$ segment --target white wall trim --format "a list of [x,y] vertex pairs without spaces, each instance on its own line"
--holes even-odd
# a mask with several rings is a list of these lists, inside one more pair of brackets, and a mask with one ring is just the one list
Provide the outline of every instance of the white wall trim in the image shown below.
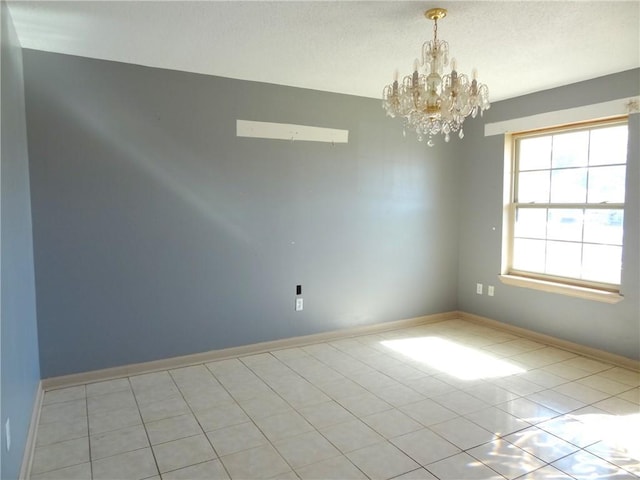
[[236,127],[237,137],[243,137],[297,141],[308,141],[332,143],[348,143],[348,130],[302,125],[266,122],[242,120],[238,119]]
[[459,318],[474,323],[500,329],[532,340],[569,351],[604,362],[612,364],[637,371],[640,371],[640,361],[598,349],[590,347],[520,327],[504,323],[493,319],[465,312],[459,311]]
[[377,333],[458,318],[458,313],[454,311],[401,320],[362,326],[303,336],[289,338],[217,350],[177,357],[98,370],[44,379],[42,383],[44,391],[83,384],[164,370],[171,369],[242,356],[330,341],[336,339]]
[[497,122],[489,123],[485,123],[485,136],[491,136],[514,132],[532,130],[585,121],[603,119],[616,116],[634,113],[638,113],[638,107],[640,103],[640,96],[635,96],[589,105],[573,108],[549,112]]
[[31,472],[36,442],[37,427],[39,423],[40,416],[44,393],[43,383],[41,380],[38,384],[31,417],[29,428],[25,445],[21,467],[18,479],[21,480],[30,480]]

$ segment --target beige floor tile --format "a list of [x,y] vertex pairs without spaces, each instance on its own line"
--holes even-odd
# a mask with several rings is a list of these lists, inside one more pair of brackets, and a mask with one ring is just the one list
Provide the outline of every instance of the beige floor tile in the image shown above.
[[557,386],[553,390],[562,394],[573,398],[585,404],[591,404],[609,397],[609,394],[590,387],[582,383],[576,382],[572,382]]
[[108,411],[89,416],[89,431],[90,435],[94,435],[114,430],[129,426],[141,424],[142,420],[138,408],[131,407],[113,411]]
[[489,404],[474,396],[462,391],[454,391],[438,396],[432,398],[432,399],[448,409],[453,411],[460,415],[464,415],[469,413],[487,408]]
[[373,479],[387,479],[392,478],[419,468],[418,464],[408,456],[396,447],[386,442],[365,447],[347,454],[348,459],[353,463],[368,476]]
[[191,410],[180,394],[168,397],[161,400],[140,405],[140,411],[143,421],[146,423],[191,413]]
[[543,422],[560,415],[560,413],[545,407],[531,400],[524,398],[518,398],[518,399],[500,404],[497,405],[498,408],[507,412],[531,424],[535,424]]
[[414,431],[422,429],[422,425],[397,409],[393,409],[381,412],[362,418],[363,421],[377,432],[388,439]]
[[87,462],[69,467],[30,476],[31,480],[91,480],[92,477],[91,472],[91,464]]
[[627,390],[631,387],[624,383],[619,382],[610,378],[606,375],[607,371],[602,374],[591,375],[577,380],[577,383],[583,384],[587,386],[611,395],[617,395]]
[[216,455],[205,435],[201,434],[196,436],[184,438],[153,446],[153,451],[161,474],[170,471],[175,470],[207,461],[215,459]]
[[258,447],[246,450],[233,454],[221,457],[222,462],[233,479],[262,479],[273,478],[281,474],[285,474],[290,471],[290,467],[271,445],[265,445]]
[[193,414],[188,414],[147,423],[145,425],[146,430],[151,444],[154,445],[193,436],[204,433]]
[[518,478],[517,480],[574,480],[573,478],[557,469],[549,465],[545,466],[528,474]]
[[87,416],[86,399],[80,399],[58,403],[54,403],[42,406],[40,415],[39,424],[43,425],[47,423],[58,422],[66,422],[83,417]]
[[207,432],[207,436],[211,442],[215,450],[220,457],[267,444],[268,440],[256,426],[251,422],[235,425]]
[[353,415],[343,407],[334,401],[326,402],[301,408],[297,410],[303,417],[317,429],[333,425],[355,419]]
[[438,423],[455,418],[459,415],[431,399],[427,399],[422,401],[400,407],[400,410],[425,426],[429,426]]
[[89,454],[89,441],[87,436],[83,438],[75,439],[56,443],[49,445],[38,447],[35,449],[31,473],[37,474],[76,465],[90,461]]
[[593,406],[612,414],[617,415],[635,415],[640,413],[640,405],[623,399],[618,397],[610,397],[610,398],[594,403]]
[[393,478],[393,480],[437,480],[435,476],[434,476],[425,469],[424,468],[420,468],[401,475]]
[[497,439],[490,443],[479,446],[472,449],[467,452],[487,466],[509,479],[513,479],[529,473],[545,466],[545,462],[510,443],[504,440]]
[[313,426],[306,421],[301,415],[293,411],[258,419],[255,419],[255,423],[269,440],[275,441],[300,434],[309,431],[313,430]]
[[41,446],[59,442],[88,436],[88,425],[86,417],[80,417],[66,421],[55,422],[42,424],[38,426],[36,440],[36,446]]
[[496,436],[504,436],[517,431],[527,428],[530,424],[521,419],[510,414],[496,407],[492,407],[478,411],[465,415],[465,417],[474,423],[491,432]]
[[108,457],[114,455],[144,448],[149,446],[149,442],[143,425],[135,425],[112,431],[91,436],[90,438],[91,454],[92,460]]
[[239,400],[240,405],[247,415],[254,419],[258,419],[293,411],[290,405],[277,395],[271,391],[253,397],[247,400]]
[[410,433],[391,439],[391,442],[419,464],[424,466],[459,453],[461,450],[457,447],[432,431],[426,428]]
[[240,407],[236,404],[233,404],[195,412],[196,417],[202,428],[205,432],[250,421],[250,419]]
[[100,395],[117,392],[118,391],[128,390],[131,391],[131,386],[128,378],[121,378],[119,379],[110,380],[99,382],[91,383],[86,385],[86,391],[87,397],[96,395]]
[[434,475],[440,480],[504,480],[504,477],[488,467],[477,459],[465,453],[461,453],[433,463],[427,466],[427,470]]
[[334,457],[343,455],[338,450],[325,439],[322,435],[315,431],[311,431],[300,435],[275,442],[274,446],[291,467],[295,469]]
[[617,397],[627,401],[633,403],[640,405],[640,388],[636,386],[636,388],[626,391],[617,395]]
[[87,402],[89,415],[91,416],[110,411],[119,410],[129,408],[137,408],[137,404],[134,396],[132,392],[128,390],[115,391],[116,392],[92,396],[88,397]]
[[551,463],[563,457],[571,454],[577,451],[579,447],[551,434],[546,431],[536,427],[531,427],[506,436],[505,440],[515,445],[525,451],[548,463]]
[[598,457],[584,450],[581,450],[573,454],[563,458],[553,463],[552,466],[565,473],[579,480],[601,479],[630,480],[636,477],[625,470]]
[[574,414],[574,413],[555,418],[537,425],[540,428],[548,432],[565,441],[582,448],[597,442],[603,439],[603,433],[600,427],[601,423],[598,419],[597,426],[589,426],[589,417]]
[[93,464],[93,480],[112,480],[116,479],[139,480],[148,478],[158,474],[158,472],[154,458],[150,448],[137,450],[94,461]]
[[459,417],[428,427],[433,431],[461,449],[464,450],[492,441],[495,437],[493,433],[462,417]]
[[450,384],[433,377],[426,377],[412,382],[411,387],[413,389],[427,398],[432,398],[436,396],[451,392],[456,390],[456,388]]
[[[640,471],[640,454],[634,446],[637,416],[640,412],[640,374],[487,327],[460,320],[447,321],[220,361],[45,392],[37,436],[33,480],[86,478],[103,479],[131,479],[160,480],[156,458],[165,479],[232,478],[323,479],[377,478],[458,480],[511,478],[525,474],[517,480],[567,479],[569,472],[577,478],[631,478]],[[389,349],[382,341],[438,337],[524,367],[525,372],[503,377],[462,379]]]
[[586,403],[554,390],[546,390],[544,391],[525,396],[526,398],[562,414],[570,412],[581,408],[587,405]]
[[230,478],[220,460],[216,459],[169,472],[162,474],[162,480],[226,480]]
[[320,429],[320,432],[334,445],[344,453],[356,450],[376,443],[383,442],[384,438],[377,433],[372,429],[359,420],[354,420],[327,427]]
[[367,478],[350,460],[343,456],[339,456],[297,469],[296,472],[302,480],[324,480],[331,479],[354,480],[367,480]]
[[42,404],[45,405],[83,399],[86,397],[86,389],[84,385],[71,387],[48,391],[44,393]]
[[336,400],[336,401],[355,416],[361,417],[393,408],[391,405],[369,392],[364,393],[359,395],[340,398]]
[[637,432],[631,441],[624,442],[614,438],[610,441],[602,441],[589,446],[585,450],[609,462],[622,468],[626,471],[633,473],[640,478],[640,446],[637,441]]

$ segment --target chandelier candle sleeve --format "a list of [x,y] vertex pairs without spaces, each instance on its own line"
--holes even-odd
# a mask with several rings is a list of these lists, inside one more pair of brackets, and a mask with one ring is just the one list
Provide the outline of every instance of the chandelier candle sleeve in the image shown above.
[[445,75],[445,68],[449,66],[449,46],[447,42],[438,39],[438,21],[446,16],[447,10],[440,8],[434,8],[425,12],[425,16],[434,22],[433,39],[423,44],[421,64],[416,60],[412,74],[405,76],[399,83],[396,71],[393,83],[383,88],[383,107],[389,117],[403,119],[405,130],[415,131],[419,142],[428,137],[427,145],[433,146],[433,135],[443,134],[446,142],[450,141],[450,134],[457,132],[459,137],[463,138],[463,121],[470,115],[474,118],[490,107],[488,87],[477,80],[477,70],[473,69],[471,81],[467,75],[458,71],[456,61],[451,59],[451,72]]

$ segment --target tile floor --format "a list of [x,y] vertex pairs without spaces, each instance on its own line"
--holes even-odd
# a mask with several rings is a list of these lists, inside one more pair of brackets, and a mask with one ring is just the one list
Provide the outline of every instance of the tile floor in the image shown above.
[[54,479],[252,479],[256,478],[301,479],[626,479],[640,476],[640,374],[497,330],[456,319],[427,325],[265,353],[126,378],[49,391],[44,396],[32,468],[31,480]]

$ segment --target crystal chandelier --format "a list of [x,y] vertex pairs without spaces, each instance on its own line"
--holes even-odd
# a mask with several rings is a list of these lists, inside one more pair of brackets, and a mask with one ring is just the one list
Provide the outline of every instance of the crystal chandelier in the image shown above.
[[396,77],[392,84],[385,86],[383,93],[383,107],[391,118],[402,117],[405,130],[415,131],[420,142],[428,135],[427,145],[433,146],[433,136],[442,133],[447,143],[451,134],[458,133],[459,138],[463,138],[463,123],[465,118],[470,115],[474,118],[490,107],[487,86],[477,81],[477,73],[474,68],[471,81],[468,76],[457,71],[455,59],[451,59],[451,72],[444,75],[444,68],[449,65],[449,47],[446,41],[438,40],[438,21],[446,16],[448,10],[441,8],[433,8],[425,12],[425,17],[434,21],[433,40],[424,43],[422,49],[422,57],[420,68],[416,59],[413,73],[404,77],[400,83]]

